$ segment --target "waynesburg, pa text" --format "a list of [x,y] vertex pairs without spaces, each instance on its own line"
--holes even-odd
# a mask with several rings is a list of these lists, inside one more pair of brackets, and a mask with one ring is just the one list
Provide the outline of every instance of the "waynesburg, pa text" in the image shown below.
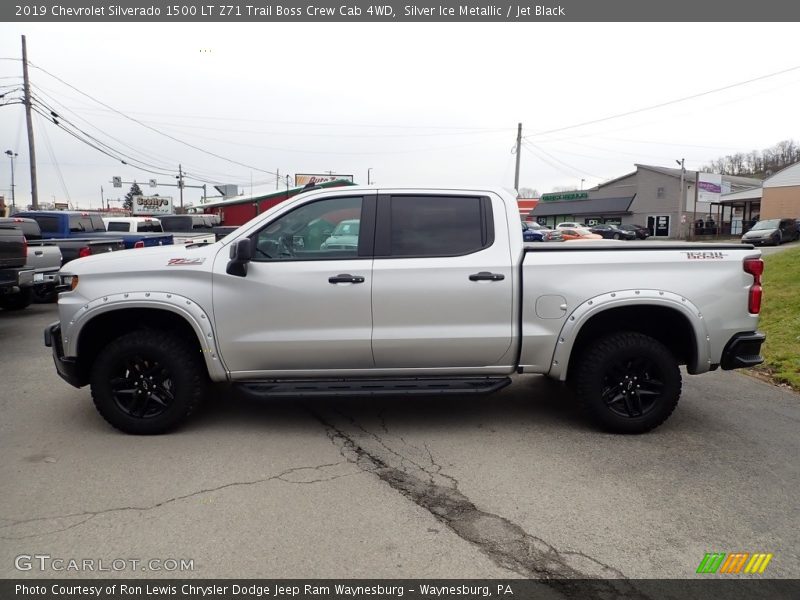
[[[19,584],[15,585],[15,596],[35,596],[39,595],[104,597],[113,596],[181,596],[196,598],[230,596],[263,597],[332,596],[360,597],[365,595],[402,597],[407,592],[436,597],[463,596],[486,598],[495,595],[489,585],[458,584],[460,585],[422,584],[414,586],[373,584],[367,585],[349,585],[344,583],[332,585],[314,585],[310,584],[296,585],[220,584],[204,585],[186,584],[178,585],[166,584],[110,584],[80,585],[58,584],[37,585]],[[511,585],[503,583],[495,586],[497,596],[513,596]]]

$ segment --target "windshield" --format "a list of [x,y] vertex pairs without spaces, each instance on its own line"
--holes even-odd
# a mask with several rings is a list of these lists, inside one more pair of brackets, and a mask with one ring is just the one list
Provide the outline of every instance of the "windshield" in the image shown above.
[[761,221],[757,223],[752,228],[752,230],[764,230],[777,229],[779,226],[779,219],[773,219],[771,220]]

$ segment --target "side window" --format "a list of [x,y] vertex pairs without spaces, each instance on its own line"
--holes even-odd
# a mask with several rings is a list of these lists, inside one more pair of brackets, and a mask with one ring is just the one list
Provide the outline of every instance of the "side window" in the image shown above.
[[254,252],[253,260],[258,261],[293,260],[317,260],[351,258],[357,258],[361,231],[362,197],[336,197],[312,202],[283,215],[263,228],[253,236]]
[[491,206],[489,198],[448,196],[391,196],[390,203],[389,255],[396,257],[428,257],[465,255],[481,250],[493,243],[493,225],[491,217]]

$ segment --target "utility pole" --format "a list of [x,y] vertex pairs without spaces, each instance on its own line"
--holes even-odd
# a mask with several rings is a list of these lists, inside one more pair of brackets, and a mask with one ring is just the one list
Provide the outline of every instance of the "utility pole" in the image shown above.
[[678,209],[676,217],[676,239],[682,239],[682,226],[681,219],[684,205],[685,187],[685,160],[683,157],[679,162],[681,168],[680,185],[680,191],[678,195]]
[[522,123],[518,123],[518,128],[516,148],[516,161],[515,178],[514,189],[518,192],[519,186],[520,164],[521,147],[522,131]]
[[180,192],[180,204],[181,212],[183,212],[184,201],[183,200],[183,190],[184,186],[182,169],[182,165],[179,163],[179,176],[177,177],[178,181],[178,185]]
[[279,183],[281,178],[279,169],[277,169],[276,172],[276,183],[275,181],[276,188],[276,192],[279,188]]
[[16,212],[15,197],[15,175],[14,160],[18,155],[17,153],[10,150],[6,150],[5,154],[9,156],[11,163],[11,191],[12,209],[12,213]]
[[36,171],[36,165],[34,139],[32,123],[31,106],[31,100],[27,60],[26,37],[22,34],[22,56],[24,87],[24,102],[26,114],[27,130],[30,161],[31,190],[32,198],[32,210],[38,210],[38,191]]

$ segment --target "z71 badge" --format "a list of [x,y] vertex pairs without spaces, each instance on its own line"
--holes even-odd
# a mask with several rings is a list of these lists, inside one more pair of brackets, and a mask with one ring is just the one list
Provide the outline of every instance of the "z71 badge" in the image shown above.
[[196,265],[204,264],[205,258],[173,258],[168,260],[167,266],[173,266]]

